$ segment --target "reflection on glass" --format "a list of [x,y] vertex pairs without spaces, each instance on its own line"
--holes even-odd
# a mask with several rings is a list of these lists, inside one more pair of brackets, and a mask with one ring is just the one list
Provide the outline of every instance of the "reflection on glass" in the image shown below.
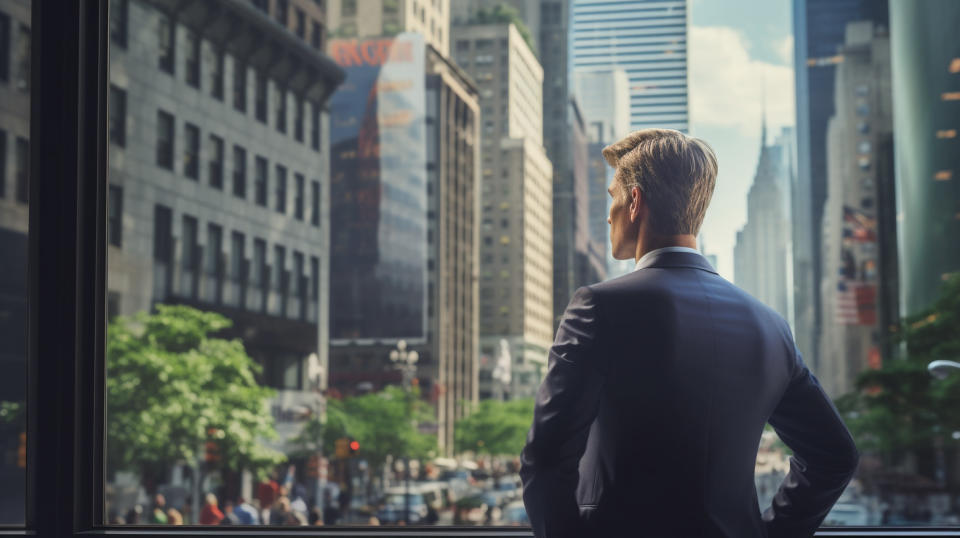
[[0,525],[23,525],[25,518],[26,451],[27,309],[27,240],[28,236],[30,89],[30,1],[0,0],[0,247],[4,260],[0,265],[0,379],[0,485]]

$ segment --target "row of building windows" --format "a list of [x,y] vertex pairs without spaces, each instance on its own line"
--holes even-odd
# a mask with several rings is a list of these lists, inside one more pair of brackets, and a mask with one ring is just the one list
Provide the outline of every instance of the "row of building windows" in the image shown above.
[[[175,172],[176,121],[173,115],[163,110],[157,110],[156,163],[158,167]],[[201,172],[201,129],[196,125],[185,121],[182,157],[182,172],[185,177],[199,181]],[[225,178],[226,143],[222,137],[211,133],[209,139],[207,176],[209,187],[223,191]],[[111,142],[123,148],[126,140],[125,124],[126,106],[126,92],[111,84],[110,100],[111,104],[109,128]],[[233,163],[232,192],[236,197],[247,199],[247,149],[235,144],[232,151]],[[255,155],[254,203],[262,207],[268,207],[269,163],[264,156]],[[274,171],[274,208],[278,213],[288,214],[288,168],[276,163]],[[303,221],[306,217],[306,179],[303,173],[295,172],[291,175],[293,179],[293,218]],[[315,179],[310,181],[310,223],[316,227],[320,227],[320,181]]]
[[[252,257],[248,259],[246,249],[247,239],[244,233],[237,231],[230,232],[230,248],[227,266],[223,266],[225,233],[222,226],[212,222],[207,223],[207,238],[205,247],[199,244],[199,220],[194,216],[182,214],[180,245],[180,266],[186,271],[199,271],[207,275],[218,278],[225,277],[232,282],[260,289],[270,289],[292,297],[318,299],[320,265],[318,256],[307,256],[302,252],[292,249],[289,271],[287,260],[287,247],[275,243],[269,251],[266,240],[254,237]],[[156,204],[154,216],[154,260],[168,266],[174,262],[173,213],[172,208]],[[308,276],[306,263],[309,263],[309,281]],[[271,252],[273,263],[268,263]]]
[[[288,92],[275,82],[272,91],[265,73],[255,73],[254,96],[254,117],[262,123],[268,124],[268,98],[273,95],[275,129],[285,135],[288,131]],[[158,25],[158,68],[176,77],[176,23],[161,14]],[[203,40],[195,33],[188,30],[186,36],[185,80],[187,85],[200,90],[203,75],[201,53]],[[225,65],[227,54],[211,44],[214,58],[209,67],[210,95],[221,102],[225,99]],[[247,68],[239,58],[232,58],[233,66],[232,95],[233,107],[237,112],[247,113]],[[128,32],[128,0],[120,0],[111,16],[111,36],[116,44],[126,49]],[[305,143],[305,99],[294,95],[292,137],[298,142]],[[313,150],[320,151],[321,125],[320,108],[312,105],[310,143]]]

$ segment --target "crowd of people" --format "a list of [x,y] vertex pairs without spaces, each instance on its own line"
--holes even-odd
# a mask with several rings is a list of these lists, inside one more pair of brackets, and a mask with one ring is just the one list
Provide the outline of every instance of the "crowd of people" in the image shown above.
[[[291,480],[279,485],[274,476],[261,482],[257,487],[255,496],[251,499],[225,499],[222,504],[215,493],[206,493],[203,504],[195,523],[202,525],[250,525],[305,526],[334,525],[341,521],[349,507],[350,497],[346,489],[342,488],[335,501],[329,489],[324,490],[322,503],[316,506],[308,504],[307,489],[301,484],[294,484]],[[186,520],[182,511],[168,504],[164,495],[159,493],[153,496],[153,503],[147,511],[142,504],[135,505],[122,516],[113,516],[111,523],[116,524],[143,525],[184,525]],[[378,524],[374,517],[367,524]]]

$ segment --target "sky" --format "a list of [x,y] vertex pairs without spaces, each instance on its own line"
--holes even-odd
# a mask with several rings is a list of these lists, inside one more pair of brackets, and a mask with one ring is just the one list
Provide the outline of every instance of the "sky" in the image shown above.
[[795,124],[791,0],[688,0],[690,4],[690,31],[688,51],[690,80],[691,134],[704,139],[713,147],[718,156],[719,170],[716,189],[700,234],[707,253],[718,255],[718,272],[727,279],[733,281],[733,250],[737,232],[746,222],[746,197],[755,173],[760,145],[761,117],[765,93],[769,144],[783,126]]

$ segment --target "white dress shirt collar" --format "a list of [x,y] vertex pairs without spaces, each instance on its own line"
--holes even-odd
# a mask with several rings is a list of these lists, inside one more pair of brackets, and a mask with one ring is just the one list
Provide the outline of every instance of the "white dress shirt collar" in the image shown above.
[[693,248],[677,246],[673,246],[671,247],[665,247],[648,252],[641,257],[637,262],[634,270],[642,269],[649,266],[653,261],[655,255],[659,253],[680,252],[688,252],[700,255],[700,252]]

